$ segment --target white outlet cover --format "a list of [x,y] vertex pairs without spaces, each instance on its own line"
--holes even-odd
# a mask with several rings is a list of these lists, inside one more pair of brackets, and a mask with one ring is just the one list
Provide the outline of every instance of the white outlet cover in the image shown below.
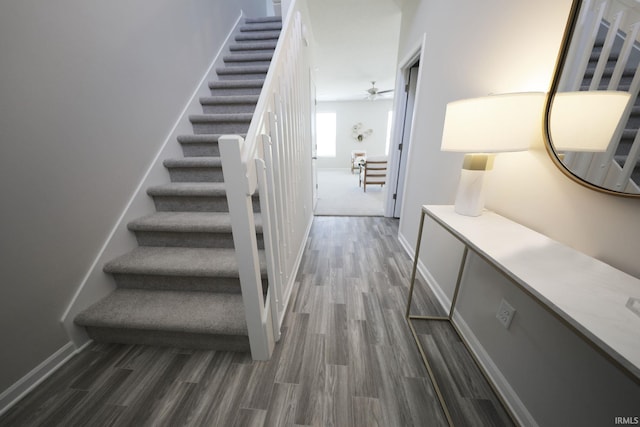
[[496,315],[496,317],[501,324],[507,329],[508,329],[511,323],[516,310],[509,304],[506,300],[502,299],[498,308]]

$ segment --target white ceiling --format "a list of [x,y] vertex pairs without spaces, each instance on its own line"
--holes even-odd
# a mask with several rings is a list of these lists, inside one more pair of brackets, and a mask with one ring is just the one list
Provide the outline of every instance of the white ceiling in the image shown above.
[[[343,100],[364,100],[367,95],[366,90],[371,87],[371,81],[376,81],[376,87],[382,90],[394,89],[398,43],[400,28],[400,8],[395,0],[308,0],[312,32],[317,95],[318,101]],[[392,93],[384,97],[390,99],[394,97]]]

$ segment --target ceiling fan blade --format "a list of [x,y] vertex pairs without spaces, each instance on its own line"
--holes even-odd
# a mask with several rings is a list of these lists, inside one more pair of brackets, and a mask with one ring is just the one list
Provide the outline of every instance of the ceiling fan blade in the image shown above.
[[392,89],[389,90],[379,91],[378,90],[377,94],[383,94],[395,91]]

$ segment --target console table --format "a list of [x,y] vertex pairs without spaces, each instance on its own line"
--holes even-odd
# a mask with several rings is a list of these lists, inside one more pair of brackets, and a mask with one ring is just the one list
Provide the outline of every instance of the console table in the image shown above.
[[[454,212],[453,206],[424,205],[422,210],[411,278],[406,315],[441,404],[450,423],[451,419],[427,359],[416,335],[411,319],[443,320],[451,322],[464,343],[469,346],[452,321],[468,251],[471,250],[495,268],[546,310],[575,332],[579,337],[603,355],[633,381],[640,385],[640,280],[499,215],[486,211],[479,217],[462,216]],[[429,217],[460,241],[465,246],[450,309],[446,317],[411,315],[410,310],[414,287],[425,216]]]

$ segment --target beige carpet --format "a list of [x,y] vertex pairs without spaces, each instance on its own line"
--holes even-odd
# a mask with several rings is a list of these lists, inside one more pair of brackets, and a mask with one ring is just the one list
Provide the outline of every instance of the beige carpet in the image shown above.
[[323,216],[384,216],[384,204],[387,186],[381,187],[377,185],[367,187],[366,194],[359,185],[357,173],[352,174],[349,169],[318,169],[318,199],[314,215]]

